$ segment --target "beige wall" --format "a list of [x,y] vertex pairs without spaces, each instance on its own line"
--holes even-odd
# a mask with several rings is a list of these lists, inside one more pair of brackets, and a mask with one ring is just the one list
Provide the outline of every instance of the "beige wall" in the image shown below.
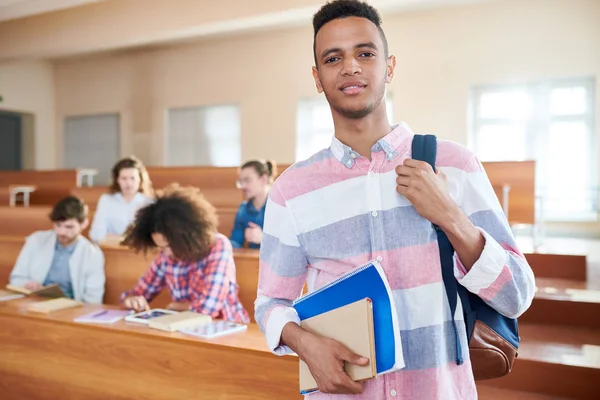
[[[73,60],[60,60],[56,64],[57,115],[59,130],[64,116],[105,112],[120,112],[122,116],[123,153],[135,152],[152,164],[163,163],[162,148],[166,108],[227,103],[238,103],[242,110],[243,158],[266,157],[287,163],[294,160],[295,115],[297,99],[315,94],[309,68],[312,64],[310,27],[226,38],[154,50],[138,51]],[[523,82],[540,79],[600,75],[600,27],[597,22],[600,15],[600,2],[593,0],[535,0],[486,3],[469,7],[424,11],[385,17],[385,28],[392,51],[398,58],[397,76],[390,87],[394,100],[395,115],[419,131],[436,132],[439,136],[468,144],[468,99],[470,87],[477,84]]]
[[50,62],[7,62],[0,64],[0,94],[4,100],[0,105],[0,109],[19,112],[28,114],[23,124],[24,132],[24,166],[37,169],[51,169],[57,166],[55,154],[55,140],[56,136],[55,125],[56,121],[55,102],[54,69]]

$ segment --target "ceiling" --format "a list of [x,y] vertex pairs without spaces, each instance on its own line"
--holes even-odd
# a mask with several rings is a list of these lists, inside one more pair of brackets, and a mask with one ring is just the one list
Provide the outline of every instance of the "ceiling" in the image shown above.
[[4,21],[8,20],[21,18],[75,7],[105,0],[0,0],[0,21]]

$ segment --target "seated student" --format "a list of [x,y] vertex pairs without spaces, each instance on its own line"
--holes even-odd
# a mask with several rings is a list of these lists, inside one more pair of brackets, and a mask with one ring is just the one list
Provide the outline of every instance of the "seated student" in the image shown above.
[[29,290],[36,290],[44,286],[52,284],[58,284],[66,296],[82,302],[102,304],[105,283],[104,256],[101,250],[80,234],[88,225],[88,208],[78,197],[69,196],[56,203],[50,215],[50,219],[54,224],[53,230],[35,232],[26,238],[25,244],[20,253],[10,276],[10,284],[15,286],[24,287]]
[[152,201],[152,185],[147,172],[142,162],[133,156],[118,161],[112,169],[112,183],[109,189],[110,194],[105,194],[100,197],[93,222],[90,231],[90,238],[95,242],[116,240],[120,241],[122,236],[135,217],[136,211]]
[[217,232],[217,215],[215,209],[202,195],[198,189],[190,187],[180,187],[175,184],[169,186],[159,193],[154,203],[140,209],[132,226],[123,241],[124,245],[145,253],[150,249],[158,248],[159,252],[148,270],[142,275],[134,288],[122,294],[121,299],[125,307],[140,311],[148,309],[148,304],[166,285],[173,301],[168,308],[180,311],[188,309],[200,313],[209,315],[213,318],[248,323],[250,317],[238,299],[238,285],[236,281],[236,271],[231,244],[227,237]]
[[275,162],[271,161],[261,161],[255,160],[246,162],[241,168],[239,173],[238,188],[242,189],[247,200],[241,204],[236,215],[233,231],[230,236],[232,246],[236,248],[242,248],[246,242],[249,248],[259,249],[262,241],[262,229],[264,222],[264,217],[267,197],[277,171]]

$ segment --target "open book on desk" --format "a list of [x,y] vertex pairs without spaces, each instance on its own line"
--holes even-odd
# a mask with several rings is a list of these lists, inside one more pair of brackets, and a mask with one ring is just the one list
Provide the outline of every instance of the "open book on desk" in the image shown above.
[[58,284],[53,284],[41,287],[35,290],[30,290],[23,287],[8,284],[6,287],[7,290],[25,295],[33,295],[42,297],[55,298],[66,297],[66,296]]
[[372,261],[364,265],[356,268],[328,284],[295,300],[293,306],[298,314],[301,321],[358,301],[367,298],[371,299],[373,306],[373,317],[376,360],[376,370],[378,375],[399,370],[405,367],[403,354],[397,310],[392,291],[382,266],[376,261]]

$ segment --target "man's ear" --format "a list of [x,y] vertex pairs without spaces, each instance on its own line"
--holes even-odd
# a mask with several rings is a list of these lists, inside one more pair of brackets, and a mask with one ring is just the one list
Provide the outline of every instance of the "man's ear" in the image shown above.
[[387,63],[387,68],[386,66],[387,71],[386,78],[386,83],[390,83],[393,79],[395,71],[396,65],[396,59],[394,55],[390,55],[388,58]]
[[84,231],[89,225],[89,219],[87,218],[82,222],[81,223],[81,230]]
[[323,88],[320,79],[318,70],[314,65],[312,68],[312,72],[315,83],[317,90],[318,93],[322,93],[323,92]]

